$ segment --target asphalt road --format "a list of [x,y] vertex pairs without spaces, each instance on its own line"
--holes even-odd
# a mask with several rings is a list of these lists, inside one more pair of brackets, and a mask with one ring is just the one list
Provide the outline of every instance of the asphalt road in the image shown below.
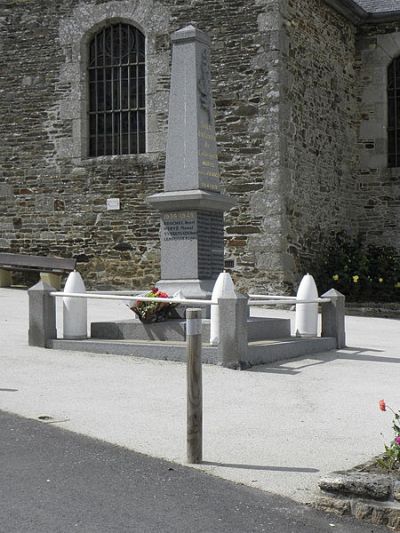
[[201,533],[233,533],[262,532],[285,533],[336,532],[348,533],[387,532],[386,528],[325,514],[287,499],[207,475],[199,471],[150,457],[66,431],[46,423],[22,418],[0,411],[0,470],[1,474],[0,533],[68,533],[72,532],[97,533]]

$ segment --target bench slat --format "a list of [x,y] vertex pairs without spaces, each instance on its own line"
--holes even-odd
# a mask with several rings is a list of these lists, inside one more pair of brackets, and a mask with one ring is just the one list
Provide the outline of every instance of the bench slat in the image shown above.
[[0,253],[0,268],[6,269],[25,270],[31,270],[48,271],[52,272],[57,271],[61,272],[74,270],[76,266],[76,259],[70,258],[63,258],[39,256],[35,256],[7,253]]

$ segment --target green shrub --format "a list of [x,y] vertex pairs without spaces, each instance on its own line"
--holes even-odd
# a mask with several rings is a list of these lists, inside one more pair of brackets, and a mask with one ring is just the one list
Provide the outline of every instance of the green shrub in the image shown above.
[[335,288],[346,296],[349,301],[400,301],[400,257],[396,249],[390,246],[366,245],[361,237],[351,237],[345,232],[340,232],[328,239],[326,247],[321,253],[319,259],[308,266],[308,270],[313,274],[320,294],[331,288]]

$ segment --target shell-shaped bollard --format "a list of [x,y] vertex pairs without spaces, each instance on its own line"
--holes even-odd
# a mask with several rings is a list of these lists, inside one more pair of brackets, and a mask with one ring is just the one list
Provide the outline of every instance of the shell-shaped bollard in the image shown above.
[[[212,294],[212,300],[216,301],[220,298],[235,298],[235,286],[229,273],[223,272],[218,277],[214,286]],[[212,305],[210,315],[210,344],[215,346],[219,344],[219,339],[220,317],[218,305]]]
[[[87,302],[86,298],[63,297],[63,333],[64,339],[82,339],[87,338]],[[86,289],[82,277],[77,271],[72,271],[68,277],[64,289],[64,293],[85,293]]]
[[[311,336],[317,336],[318,324],[318,303],[305,303],[301,304],[296,304],[295,331],[296,336],[302,336],[306,337]],[[314,300],[318,298],[318,293],[315,281],[312,275],[308,274],[303,277],[299,286],[296,298],[299,300]]]

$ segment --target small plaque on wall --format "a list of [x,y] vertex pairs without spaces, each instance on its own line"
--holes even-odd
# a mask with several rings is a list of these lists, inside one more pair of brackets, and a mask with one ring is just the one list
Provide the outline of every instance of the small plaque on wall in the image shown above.
[[107,210],[120,210],[120,199],[118,198],[108,198],[106,202]]

